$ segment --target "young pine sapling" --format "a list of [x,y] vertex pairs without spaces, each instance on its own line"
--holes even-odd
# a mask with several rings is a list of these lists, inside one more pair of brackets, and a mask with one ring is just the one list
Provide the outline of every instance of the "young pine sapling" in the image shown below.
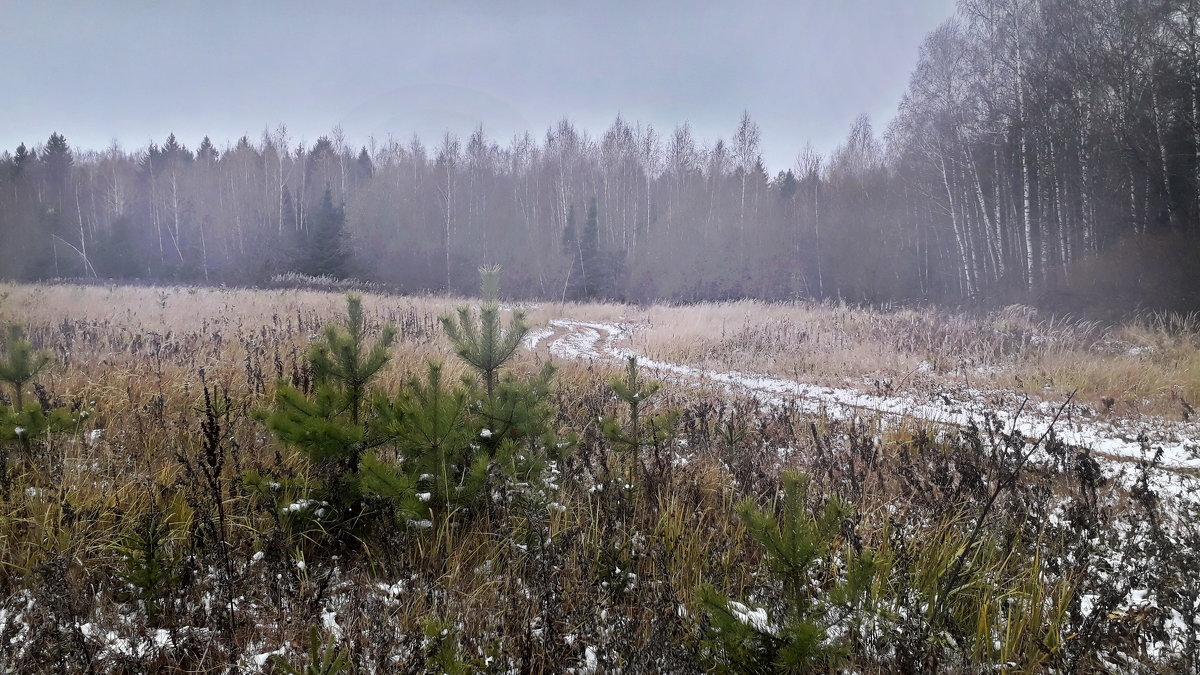
[[24,412],[23,391],[26,384],[33,380],[50,362],[50,356],[43,352],[35,352],[26,337],[24,330],[19,324],[9,323],[5,330],[5,358],[0,361],[0,380],[12,386],[15,394],[13,409],[14,415]]
[[328,496],[343,502],[352,498],[354,478],[358,472],[362,453],[366,444],[366,426],[362,419],[363,408],[370,392],[370,385],[390,359],[389,349],[395,337],[395,328],[386,324],[373,345],[366,345],[367,329],[360,296],[349,294],[347,298],[347,319],[343,327],[332,324],[325,327],[323,339],[311,348],[309,358],[314,373],[315,391],[310,398],[286,382],[280,381],[276,392],[274,409],[258,414],[280,440],[299,449],[310,463],[323,475]]
[[511,359],[529,330],[524,313],[515,309],[507,326],[503,325],[500,318],[499,297],[499,266],[480,267],[482,300],[477,315],[469,306],[460,306],[457,310],[457,315],[443,315],[440,320],[457,356],[478,372],[483,379],[488,400],[493,397],[500,368]]

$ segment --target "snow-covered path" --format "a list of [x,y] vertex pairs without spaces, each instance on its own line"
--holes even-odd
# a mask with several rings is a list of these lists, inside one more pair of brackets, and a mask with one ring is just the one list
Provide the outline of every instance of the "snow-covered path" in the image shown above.
[[[734,371],[717,371],[646,358],[627,347],[632,332],[628,325],[554,319],[547,328],[529,334],[525,345],[532,350],[544,343],[553,356],[569,360],[592,360],[615,363],[634,355],[655,377],[687,384],[723,386],[727,391],[749,394],[765,405],[792,404],[802,412],[821,413],[846,420],[867,411],[893,416],[961,426],[984,419],[985,412],[993,412],[1007,425],[1014,425],[1025,437],[1039,438],[1053,419],[1058,406],[1046,402],[1017,411],[994,410],[985,404],[986,392],[956,389],[954,401],[943,395],[921,400],[905,395],[883,396],[854,389],[821,386],[786,379]],[[1114,422],[1081,419],[1081,414],[1062,415],[1054,425],[1057,435],[1070,445],[1088,448],[1102,455],[1135,461],[1162,450],[1162,465],[1180,469],[1200,470],[1200,424],[1151,419],[1141,422],[1125,420]]]

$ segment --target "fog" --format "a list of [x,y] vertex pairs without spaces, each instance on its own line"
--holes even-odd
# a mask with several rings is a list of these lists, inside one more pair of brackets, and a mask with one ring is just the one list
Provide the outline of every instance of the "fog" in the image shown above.
[[894,115],[925,34],[954,12],[953,0],[817,2],[788,3],[616,3],[355,3],[352,10],[328,2],[5,3],[0,8],[7,35],[0,45],[0,87],[8,93],[0,149],[44,142],[51,132],[63,132],[75,147],[104,148],[115,138],[125,147],[139,147],[173,133],[192,148],[207,134],[219,146],[285,123],[293,137],[311,142],[340,124],[352,146],[395,136],[406,142],[414,132],[431,144],[449,130],[464,138],[480,123],[489,137],[505,140],[527,130],[538,136],[564,116],[597,135],[617,116],[653,124],[662,133],[687,120],[700,140],[731,136],[743,109],[751,111],[763,130],[763,158],[770,173],[792,167],[797,152],[809,141],[822,153],[834,148],[856,116],[866,112],[880,129]]
[[513,296],[636,301],[825,298],[862,302],[1015,303],[1105,315],[1145,309],[1192,310],[1200,307],[1200,94],[1200,19],[1191,0],[1147,4],[1114,0],[966,0],[942,3],[751,3],[696,9],[683,4],[357,5],[352,13],[314,4],[6,5],[5,69],[0,84],[12,94],[0,140],[0,277],[29,280],[80,277],[261,285],[288,274],[377,282],[399,290],[472,292],[480,265],[502,264]]

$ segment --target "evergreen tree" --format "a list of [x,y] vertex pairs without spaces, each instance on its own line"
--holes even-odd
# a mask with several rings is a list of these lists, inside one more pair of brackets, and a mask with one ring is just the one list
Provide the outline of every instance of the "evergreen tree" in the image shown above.
[[794,173],[790,168],[785,172],[780,172],[775,181],[774,187],[778,189],[780,197],[785,201],[790,201],[797,192],[799,185]]
[[500,320],[499,297],[499,266],[480,267],[482,301],[477,315],[468,305],[457,308],[457,316],[445,315],[440,318],[443,327],[453,346],[455,354],[479,373],[483,379],[488,399],[493,399],[498,371],[514,354],[529,330],[524,313],[514,309],[509,324],[505,327]]
[[630,356],[627,360],[625,376],[612,378],[608,384],[617,397],[629,407],[629,431],[622,430],[616,420],[611,418],[605,426],[606,435],[619,446],[625,446],[635,452],[643,441],[642,436],[641,419],[642,405],[654,396],[661,386],[659,382],[646,380],[640,376],[636,356]]
[[25,385],[35,378],[50,362],[50,356],[43,352],[35,352],[26,338],[24,329],[18,323],[11,323],[6,326],[4,344],[6,358],[0,362],[0,380],[12,386],[15,394],[13,408],[15,413],[20,413],[23,409],[23,392]]
[[218,152],[208,136],[205,136],[197,150],[196,155],[196,159],[202,163],[207,164],[211,164],[216,162],[218,158]]
[[43,149],[42,161],[46,167],[48,179],[51,185],[60,191],[64,188],[69,171],[74,161],[71,150],[64,136],[57,133],[52,133]]
[[12,180],[16,180],[21,174],[32,162],[36,160],[36,154],[31,152],[23,142],[17,148],[13,156],[11,168]]
[[310,398],[282,380],[276,393],[274,410],[259,415],[277,437],[301,450],[308,461],[319,469],[333,498],[346,498],[350,495],[337,492],[346,486],[346,479],[357,473],[364,442],[364,427],[361,416],[363,405],[369,395],[369,386],[390,359],[389,349],[395,337],[395,329],[389,325],[384,326],[377,341],[368,348],[366,341],[366,323],[362,312],[361,297],[352,294],[347,296],[347,318],[343,328],[333,324],[326,326],[323,339],[310,349],[309,360],[314,373],[315,394]]
[[363,147],[360,152],[357,159],[356,168],[359,180],[363,182],[368,181],[373,177],[375,170],[374,165],[365,147]]
[[655,448],[655,459],[662,463],[663,458],[660,450],[671,445],[680,415],[679,411],[673,410],[644,419],[643,406],[659,392],[660,382],[645,379],[640,373],[636,357],[630,356],[627,360],[624,376],[611,378],[609,384],[611,391],[629,407],[628,424],[623,425],[614,417],[606,417],[601,420],[601,430],[605,437],[614,447],[623,452],[627,466],[624,471],[631,477],[636,473],[645,476],[642,448],[649,447]]
[[137,266],[146,259],[145,251],[141,250],[133,234],[129,217],[122,215],[114,220],[108,232],[102,235],[97,243],[93,259],[100,274],[114,279],[127,279],[139,277],[145,271]]
[[301,270],[308,275],[344,278],[348,271],[349,250],[346,239],[344,209],[333,202],[332,186],[327,184],[319,206],[308,220],[309,226],[306,249]]
[[366,396],[366,387],[390,359],[388,351],[396,335],[394,327],[389,324],[384,326],[379,338],[369,351],[364,346],[366,323],[363,315],[361,295],[349,294],[347,298],[347,318],[344,332],[334,325],[326,325],[324,339],[313,346],[309,357],[318,386],[328,385],[335,388],[344,402],[352,423],[358,424],[360,420],[360,411]]
[[585,224],[580,237],[580,255],[583,284],[582,297],[586,299],[594,299],[602,296],[607,289],[604,281],[606,273],[599,237],[598,218],[595,198],[589,202]]
[[281,196],[282,206],[282,216],[283,220],[281,226],[285,233],[297,233],[298,231],[295,205],[290,187],[286,183],[283,187]]
[[[808,511],[808,477],[792,470],[783,474],[783,498],[779,511],[762,509],[748,499],[737,505],[737,514],[750,535],[765,550],[767,567],[779,593],[777,600],[759,608],[733,600],[706,583],[700,586],[697,593],[710,621],[706,638],[713,672],[805,672],[824,671],[836,667],[843,657],[850,636],[845,624],[863,625],[868,591],[886,562],[867,549],[855,550],[840,536],[853,509],[837,497],[830,497],[816,516]],[[833,629],[839,618],[843,624],[839,630]]]
[[575,207],[572,203],[568,208],[567,220],[562,235],[562,249],[570,262],[567,271],[567,277],[564,283],[563,300],[575,300],[580,297],[583,280],[583,266],[584,261],[579,233],[576,226]]
[[162,154],[165,161],[169,162],[174,160],[182,163],[191,162],[194,158],[193,153],[185,146],[178,141],[174,133],[170,133],[162,147]]
[[577,301],[614,298],[615,294],[615,270],[617,257],[614,252],[606,250],[600,243],[596,201],[593,197],[589,203],[586,220],[582,230],[576,232],[573,207],[569,210],[568,223],[563,236],[564,251],[571,257],[572,262],[564,294],[565,298]]
[[286,675],[337,675],[351,671],[352,658],[350,653],[347,649],[338,650],[334,641],[326,642],[322,639],[316,626],[311,626],[310,630],[308,660],[308,664],[302,667],[293,665],[278,655],[272,654],[269,661],[273,671],[277,671]]
[[399,466],[389,465],[374,455],[365,456],[363,464],[363,485],[369,492],[392,500],[401,514],[410,519],[421,519],[433,513],[447,513],[473,503],[486,487],[490,459],[488,454],[476,441],[480,434],[472,422],[467,404],[469,393],[465,387],[448,387],[444,384],[441,365],[430,361],[424,382],[412,377],[395,403],[381,397],[377,400],[376,409],[381,435],[394,444],[403,460]]
[[44,407],[39,402],[24,403],[24,387],[41,373],[51,360],[48,354],[34,350],[26,338],[24,329],[14,322],[5,328],[3,358],[0,362],[0,381],[12,385],[14,397],[11,409],[0,405],[0,487],[7,491],[9,480],[7,464],[8,454],[4,444],[14,441],[28,456],[36,438],[48,443],[51,434],[71,428],[87,417],[87,411],[74,412],[64,407]]
[[395,402],[380,395],[375,402],[376,437],[394,444],[401,462],[397,465],[370,454],[364,457],[362,476],[364,490],[391,500],[402,517],[421,522],[431,514],[447,515],[469,507],[483,496],[492,494],[523,499],[527,505],[549,503],[551,489],[542,477],[552,461],[565,455],[574,444],[573,439],[559,441],[552,428],[554,413],[549,401],[553,368],[548,365],[536,376],[525,380],[510,373],[499,379],[499,370],[512,356],[528,329],[520,312],[516,312],[506,328],[499,320],[499,267],[485,267],[480,269],[483,300],[477,316],[470,307],[459,307],[457,316],[444,316],[441,321],[459,357],[480,374],[487,392],[480,398],[476,384],[466,377],[460,387],[445,386],[440,364],[430,362],[424,383],[412,378]]

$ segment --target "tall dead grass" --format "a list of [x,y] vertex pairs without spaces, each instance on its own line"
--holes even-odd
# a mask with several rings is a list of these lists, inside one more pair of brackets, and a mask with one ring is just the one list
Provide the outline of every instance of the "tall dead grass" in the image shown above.
[[[241,481],[248,470],[299,487],[311,478],[301,458],[272,439],[250,414],[271,400],[277,378],[304,386],[310,337],[342,313],[342,295],[300,291],[5,286],[0,316],[27,322],[33,339],[56,358],[43,382],[46,399],[91,410],[90,428],[53,440],[36,458],[22,464],[0,500],[0,609],[6,614],[0,661],[15,671],[208,671],[239,663],[244,671],[259,670],[255,657],[277,649],[294,661],[311,625],[350,650],[360,670],[442,673],[441,646],[467,670],[494,668],[543,673],[587,666],[590,652],[601,670],[693,672],[702,667],[704,615],[694,593],[701,582],[765,607],[779,595],[733,506],[743,499],[773,505],[783,467],[800,468],[811,476],[814,512],[833,494],[857,507],[833,549],[875,548],[890,559],[871,587],[873,613],[853,639],[847,668],[866,673],[983,669],[1088,671],[1119,658],[1184,669],[1196,666],[1195,653],[1150,654],[1171,614],[1200,606],[1186,573],[1197,559],[1186,517],[1164,512],[1149,486],[1131,500],[1130,489],[1104,480],[1090,456],[1057,446],[987,513],[978,507],[1012,470],[1014,446],[987,427],[951,433],[909,426],[883,434],[872,419],[839,422],[694,389],[666,391],[660,403],[681,409],[666,461],[630,485],[620,458],[601,433],[599,418],[620,414],[602,365],[563,362],[557,381],[558,425],[580,435],[579,447],[559,469],[562,483],[552,508],[493,508],[466,522],[445,520],[429,530],[375,526],[350,545],[331,541],[318,529],[290,530],[276,502],[253,495]],[[637,309],[606,304],[530,307],[532,324],[560,317],[644,325],[633,346],[657,358],[789,375],[787,358],[802,375],[830,378],[909,370],[938,357],[948,378],[970,358],[985,366],[1047,364],[1055,354],[1104,355],[1104,340],[1156,345],[1182,365],[1195,352],[1194,333],[1149,321],[1117,330],[1071,321],[1043,321],[1020,309],[976,319],[930,310],[875,311],[839,306],[732,304]],[[460,375],[435,319],[458,300],[366,295],[363,305],[373,331],[387,320],[400,329],[392,363],[379,382],[392,393],[430,357]],[[120,575],[124,542],[168,504],[181,499],[187,514],[163,556],[179,572],[162,582],[163,612],[153,623]],[[221,396],[221,457],[215,489],[189,473],[204,459],[205,386]],[[1163,610],[1128,622],[1133,584],[1157,598]],[[837,579],[843,560],[833,555],[822,568],[821,580]],[[966,560],[953,589],[942,588],[946,570]],[[517,368],[532,369],[544,353],[522,353]]]

